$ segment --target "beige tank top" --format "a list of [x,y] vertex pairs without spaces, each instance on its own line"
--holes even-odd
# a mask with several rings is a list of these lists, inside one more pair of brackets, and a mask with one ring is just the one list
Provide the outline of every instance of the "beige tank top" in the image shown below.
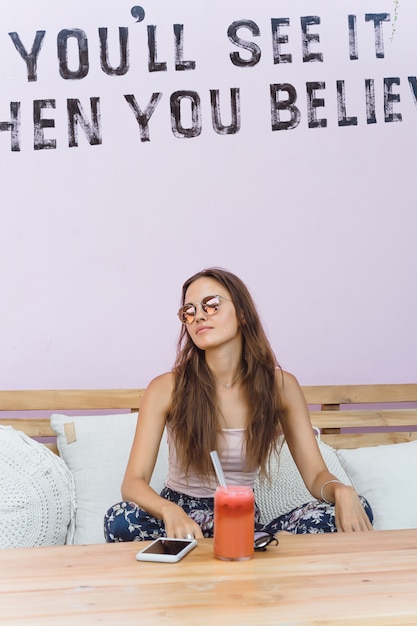
[[[222,467],[224,471],[226,483],[230,485],[248,485],[253,486],[256,477],[258,473],[258,469],[249,472],[244,470],[245,464],[245,453],[244,455],[245,442],[244,437],[245,433],[245,429],[222,429],[223,436],[219,437],[218,452]],[[181,493],[200,498],[205,497],[213,497],[218,483],[214,477],[209,483],[205,482],[203,484],[202,478],[192,471],[186,476],[184,472],[178,463],[175,447],[172,440],[170,429],[167,427],[167,437],[169,452],[168,477],[166,483],[167,487]]]

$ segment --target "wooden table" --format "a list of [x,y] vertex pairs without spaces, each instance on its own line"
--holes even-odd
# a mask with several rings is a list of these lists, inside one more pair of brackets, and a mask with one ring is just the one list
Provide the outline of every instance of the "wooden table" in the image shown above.
[[0,622],[10,625],[74,626],[96,624],[111,624],[115,626],[188,624],[217,626],[232,625],[301,625],[306,624],[333,625],[417,625],[417,529],[366,533],[311,535],[297,536],[281,533],[279,546],[273,547],[245,562],[225,562],[214,559],[211,540],[202,540],[196,548],[179,563],[171,564],[137,562],[134,557],[141,544],[134,543],[2,550],[0,554]]

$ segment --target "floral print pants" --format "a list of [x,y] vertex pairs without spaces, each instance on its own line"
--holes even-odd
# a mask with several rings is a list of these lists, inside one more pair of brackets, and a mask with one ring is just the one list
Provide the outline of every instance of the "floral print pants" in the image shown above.
[[[166,535],[163,521],[152,516],[132,502],[123,501],[109,508],[104,519],[104,534],[106,542],[138,541],[155,539]],[[266,524],[261,524],[259,510],[255,504],[254,531],[265,531],[273,534],[283,531],[299,534],[336,532],[334,512],[334,506],[323,502],[313,501],[302,505]],[[213,538],[213,511],[214,503],[213,498],[197,498],[182,494],[165,487],[159,495],[177,504],[199,525],[205,538]],[[364,497],[360,496],[362,504],[371,522],[373,521],[372,509]]]

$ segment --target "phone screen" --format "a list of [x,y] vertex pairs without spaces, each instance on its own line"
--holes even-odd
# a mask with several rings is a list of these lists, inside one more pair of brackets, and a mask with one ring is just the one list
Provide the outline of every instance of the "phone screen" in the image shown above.
[[136,554],[136,560],[141,561],[172,562],[177,562],[182,559],[185,555],[197,545],[197,540],[191,539],[193,540],[169,538],[159,538]]
[[174,540],[172,539],[168,540],[160,539],[149,546],[142,551],[146,554],[171,555],[177,555],[187,546],[192,542],[189,540]]

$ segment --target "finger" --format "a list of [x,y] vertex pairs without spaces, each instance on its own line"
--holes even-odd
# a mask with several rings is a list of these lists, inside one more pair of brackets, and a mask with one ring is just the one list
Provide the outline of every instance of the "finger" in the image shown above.
[[365,512],[364,518],[365,516],[365,520],[366,526],[369,531],[374,530],[373,524],[372,523],[367,514]]
[[191,527],[187,527],[187,528],[185,532],[184,537],[189,538],[190,535],[194,538],[199,539],[204,538],[203,534],[200,527],[196,524]]

